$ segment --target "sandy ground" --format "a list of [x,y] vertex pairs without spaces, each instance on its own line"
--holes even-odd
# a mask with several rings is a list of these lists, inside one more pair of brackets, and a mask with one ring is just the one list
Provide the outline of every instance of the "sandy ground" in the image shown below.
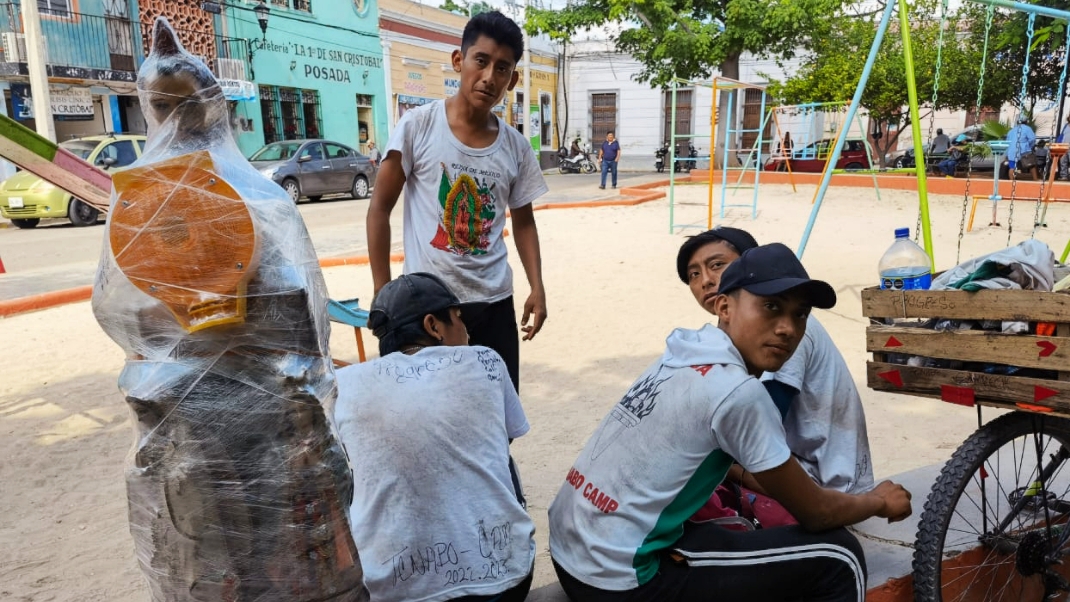
[[[123,468],[133,437],[127,409],[115,386],[123,354],[99,329],[86,302],[0,321],[0,508],[0,601],[139,601],[147,599],[127,526]],[[698,327],[708,318],[675,275],[674,260],[679,243],[696,228],[669,234],[667,199],[635,207],[557,210],[536,213],[541,234],[550,317],[542,333],[522,346],[522,398],[533,430],[513,444],[539,532],[534,600],[558,598],[548,555],[546,509],[592,430],[631,382],[662,351],[664,338],[675,326]],[[864,320],[860,313],[859,290],[877,282],[876,264],[893,237],[893,228],[916,224],[916,193],[885,191],[880,202],[872,189],[839,188],[828,194],[803,259],[812,276],[828,280],[840,294],[837,308],[818,315],[840,347],[862,391],[878,478],[944,461],[976,425],[973,410],[919,398],[876,393],[865,388]],[[749,211],[734,210],[720,223],[749,228],[760,242],[782,241],[795,249],[810,211],[813,187],[765,186],[762,190],[758,218],[751,221]],[[947,268],[954,262],[962,198],[941,197],[931,200],[937,266]],[[343,267],[325,271],[334,298],[370,298],[371,280],[367,268]],[[705,187],[677,187],[676,223],[705,223]],[[982,227],[963,237],[963,259],[1005,247],[1007,230]],[[1060,253],[1068,230],[1069,208],[1056,205],[1038,236]],[[336,326],[332,344],[336,358],[356,360],[352,330]],[[1017,204],[1015,242],[1029,235],[1034,206]],[[514,252],[518,304],[527,296],[526,284]],[[981,207],[978,223],[988,223],[987,207]],[[915,492],[917,513],[927,492]],[[1001,207],[1001,221],[1007,226],[1006,207]]]

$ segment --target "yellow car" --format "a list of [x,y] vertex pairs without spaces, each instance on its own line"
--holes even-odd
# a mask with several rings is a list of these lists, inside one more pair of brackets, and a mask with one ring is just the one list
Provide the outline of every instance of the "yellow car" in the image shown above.
[[[67,218],[76,226],[87,226],[97,223],[99,211],[30,172],[22,171],[0,183],[0,215],[10,220],[19,228],[35,228],[42,218]],[[144,148],[146,139],[144,135],[117,134],[90,136],[71,140],[60,143],[61,147],[104,170],[128,166],[140,157]]]

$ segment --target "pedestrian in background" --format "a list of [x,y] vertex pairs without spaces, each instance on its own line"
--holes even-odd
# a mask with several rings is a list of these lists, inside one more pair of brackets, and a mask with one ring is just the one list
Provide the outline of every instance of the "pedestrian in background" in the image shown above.
[[371,162],[374,166],[378,167],[381,159],[381,154],[379,150],[376,146],[374,141],[368,141],[368,150],[367,155]]
[[607,172],[612,171],[612,187],[617,188],[617,180],[618,164],[621,153],[619,143],[615,138],[615,131],[609,131],[606,136],[606,139],[601,146],[599,153],[599,159],[602,164],[602,171],[600,189],[605,189]]

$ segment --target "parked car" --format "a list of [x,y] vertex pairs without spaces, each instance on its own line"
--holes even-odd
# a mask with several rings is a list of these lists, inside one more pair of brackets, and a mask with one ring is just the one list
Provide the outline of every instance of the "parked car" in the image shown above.
[[327,140],[313,139],[283,141],[271,143],[256,151],[250,158],[252,165],[265,176],[282,186],[296,204],[303,196],[314,202],[326,194],[347,193],[358,199],[367,198],[375,182],[377,170],[368,158],[349,146]]
[[[986,140],[982,130],[977,124],[966,128],[951,138],[952,146],[962,146],[973,143],[983,143],[988,145],[989,151],[983,155],[975,154],[971,156],[971,171],[993,171],[996,163],[996,154],[1005,155],[1008,143],[1004,140]],[[944,157],[935,155],[929,162],[932,166]]]
[[[99,211],[30,172],[21,171],[0,183],[0,215],[11,220],[18,228],[35,228],[42,218],[67,218],[76,226],[87,226],[97,223]],[[144,135],[119,134],[89,136],[62,142],[60,147],[105,170],[110,170],[128,166],[139,158],[144,148],[146,139]]]
[[[780,158],[770,158],[763,168],[768,171],[777,171],[785,162],[789,162],[792,172],[800,172],[821,173],[835,143],[835,139],[823,139],[793,150],[791,158],[786,161]],[[845,170],[860,170],[870,168],[870,163],[864,140],[860,139],[848,139],[834,168]]]
[[913,148],[908,148],[901,154],[888,163],[890,166],[898,169],[911,168],[915,167],[916,163],[915,158],[915,152]]

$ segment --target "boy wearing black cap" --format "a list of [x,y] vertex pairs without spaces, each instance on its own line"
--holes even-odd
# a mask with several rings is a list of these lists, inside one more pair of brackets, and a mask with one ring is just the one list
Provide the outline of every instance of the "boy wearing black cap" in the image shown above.
[[[836,296],[829,284],[810,279],[792,252],[781,244],[751,248],[724,270],[720,293],[712,302],[720,324],[696,330],[677,329],[668,337],[666,353],[638,379],[598,427],[573,466],[549,510],[551,555],[563,587],[572,600],[584,602],[726,600],[864,600],[866,575],[863,555],[857,540],[842,527],[876,515],[898,521],[910,515],[910,494],[899,485],[884,481],[867,494],[851,495],[817,486],[792,457],[784,438],[782,422],[758,377],[781,368],[801,341],[811,307],[831,308]],[[739,533],[708,523],[686,523],[724,478],[734,457],[763,487],[799,520],[801,525]]]
[[[763,375],[762,379],[783,417],[788,445],[796,459],[819,485],[849,493],[863,492],[873,487],[874,482],[865,416],[859,393],[846,363],[825,328],[811,315],[808,320],[805,335],[796,351],[779,371]],[[698,304],[712,314],[722,272],[745,251],[759,245],[746,230],[722,226],[691,237],[682,244],[677,257],[677,271],[682,282],[688,284]],[[741,475],[734,470],[729,477],[736,482]],[[756,484],[751,481],[742,485],[753,489]]]
[[333,411],[334,423],[352,464],[355,488],[350,513],[351,531],[361,555],[365,584],[376,602],[419,600],[440,601],[498,596],[502,602],[520,602],[530,589],[535,551],[533,522],[517,498],[509,468],[509,441],[528,432],[528,422],[500,355],[487,347],[469,346],[458,297],[438,278],[425,272],[401,276],[384,286],[371,305],[368,326],[379,339],[381,358],[337,370],[339,397]]

